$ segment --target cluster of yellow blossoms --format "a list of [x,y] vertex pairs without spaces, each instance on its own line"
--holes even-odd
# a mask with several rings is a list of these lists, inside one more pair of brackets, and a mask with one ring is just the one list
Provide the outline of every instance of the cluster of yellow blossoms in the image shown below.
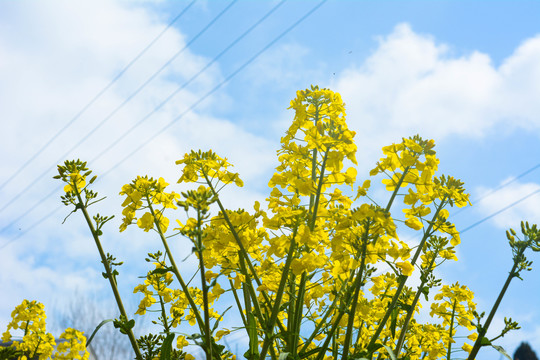
[[[347,128],[345,108],[340,95],[329,90],[313,87],[298,92],[290,107],[295,110],[294,121],[284,137],[278,155],[280,163],[268,184],[271,189],[265,211],[257,201],[252,212],[226,210],[218,194],[226,184],[244,185],[238,174],[227,170],[232,164],[211,151],[188,153],[176,163],[183,166],[179,183],[198,183],[199,188],[184,193],[166,192],[167,183],[162,179],[139,177],[122,188],[124,215],[121,231],[134,222],[145,231],[156,229],[166,246],[167,256],[154,262],[155,268],[149,271],[143,284],[137,286],[134,292],[144,294],[136,314],[143,315],[149,308],[160,305],[165,332],[185,321],[191,325],[198,325],[203,339],[209,330],[215,342],[230,331],[217,325],[224,317],[211,307],[227,291],[232,292],[250,342],[249,358],[278,358],[286,352],[294,357],[323,360],[346,356],[390,358],[387,347],[409,360],[443,358],[451,348],[458,325],[470,332],[469,338],[474,340],[472,291],[458,285],[440,287],[440,282],[433,277],[433,269],[445,260],[457,260],[454,249],[460,242],[459,233],[449,219],[448,206],[465,207],[469,202],[461,181],[448,176],[436,176],[439,164],[432,141],[415,136],[383,148],[384,156],[370,172],[371,176],[384,175],[382,182],[391,194],[385,206],[367,202],[358,204],[356,200],[367,198],[372,182],[366,179],[353,195],[346,194],[349,187],[354,191],[357,174],[355,167],[345,167],[345,163],[356,164],[355,133]],[[164,234],[170,226],[164,210],[184,209],[188,215],[185,221],[178,220],[174,235],[186,236],[193,244],[204,283],[198,287],[185,285],[167,246]],[[413,317],[421,311],[420,297],[437,291],[431,309],[432,323],[420,323]],[[412,248],[397,236],[398,222],[421,234],[420,245]],[[404,284],[416,271],[422,281],[416,290]],[[175,343],[180,350],[193,342],[180,335]],[[397,199],[402,199],[402,211],[392,211]],[[215,205],[220,209],[217,215],[209,216]],[[145,209],[145,213],[138,219],[135,212]],[[173,286],[175,276],[181,284],[180,288]],[[463,350],[470,351],[470,345],[464,345]]]
[[[169,223],[169,219],[163,216],[163,210],[167,208],[176,209],[175,200],[179,198],[179,194],[173,192],[165,194],[164,190],[168,185],[162,177],[157,180],[151,178],[138,176],[132,183],[123,186],[120,195],[126,195],[126,198],[122,205],[124,208],[122,212],[124,216],[120,231],[124,231],[133,221],[137,220],[137,225],[146,232],[154,228],[154,223],[158,224],[162,233],[167,230]],[[136,217],[136,212],[141,209],[148,209],[138,220]],[[154,209],[152,205],[161,206],[161,209]]]
[[2,342],[9,342],[12,338],[11,330],[15,330],[19,329],[23,331],[22,341],[13,341],[11,346],[17,351],[18,359],[25,360],[36,357],[40,360],[50,359],[67,360],[79,359],[84,360],[89,359],[89,354],[86,348],[86,338],[81,331],[70,328],[66,329],[59,337],[59,341],[55,340],[54,336],[46,331],[46,316],[43,304],[33,301],[23,300],[23,302],[15,308],[11,315],[12,319],[2,337]]

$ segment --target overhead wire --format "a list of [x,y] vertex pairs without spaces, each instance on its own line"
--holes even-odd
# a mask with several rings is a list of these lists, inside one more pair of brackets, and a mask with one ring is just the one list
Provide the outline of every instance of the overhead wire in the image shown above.
[[0,185],[0,191],[17,176],[46,149],[77,120],[109,89],[118,81],[129,68],[157,42],[172,26],[177,21],[187,12],[196,1],[197,0],[192,0],[187,6],[183,8],[181,12],[174,17],[165,28],[130,61],[114,78],[91,99],[80,111],[59,130],[40,148],[21,166],[6,180]]
[[288,0],[282,0],[265,14],[249,28],[240,35],[226,47],[201,69],[185,82],[168,95],[166,98],[151,111],[132,126],[125,132],[112,141],[109,146],[101,151],[101,152],[89,161],[92,162],[96,161],[118,144],[128,135],[143,123],[151,116],[159,110],[176,95],[182,90],[186,88],[190,83],[196,79],[226,53],[247,35],[251,32],[282,5]]
[[[471,202],[474,203],[472,204],[477,203],[490,196],[494,193],[515,182],[521,178],[532,172],[537,169],[540,168],[540,163],[539,163],[534,166],[507,181],[483,194],[482,196],[478,197]],[[453,216],[455,216],[465,210],[469,208],[467,207],[463,207],[454,213]]]
[[[250,64],[263,53],[312,14],[329,0],[322,0],[296,21],[245,62],[223,80],[215,86],[187,109],[155,133],[138,147],[108,170],[100,176],[101,179],[126,160],[142,149],[154,139],[183,117],[194,109],[198,105],[219,89]],[[47,219],[53,213],[48,213],[37,221],[32,224],[26,229],[20,232],[12,239],[0,246],[1,249],[18,239],[27,232]],[[27,215],[31,210],[24,213],[1,230],[1,234],[18,221]],[[51,192],[45,197],[39,200],[36,205],[42,202],[60,190],[63,186],[60,186]],[[60,207],[53,211],[56,212]],[[35,208],[34,205],[31,209]]]
[[[187,109],[167,124],[130,153],[101,175],[101,179],[118,166],[143,148],[158,136],[196,107],[198,105],[229,81],[270,47],[284,36],[326,2],[328,0],[323,0],[297,21],[274,39],[221,82],[213,88]],[[499,214],[517,205],[530,197],[540,193],[540,189],[538,189],[485,217],[460,231],[460,233],[464,233]],[[493,189],[475,201],[479,202],[496,192],[500,190],[540,167],[539,163],[510,180]],[[41,218],[19,234],[14,238],[0,246],[0,250],[19,238],[27,232],[44,221],[62,207],[58,207],[54,212],[49,213]],[[162,103],[130,129],[127,131],[129,132],[165,104]],[[48,198],[58,191],[63,186],[60,186],[46,196],[40,202]],[[238,38],[217,56],[221,56],[228,48],[233,46],[239,40]],[[14,223],[23,217],[20,217],[3,229],[0,233],[11,227]],[[168,99],[186,86],[184,84],[166,99]],[[208,68],[216,60],[212,60],[204,69]],[[102,156],[106,151],[102,151],[94,160]],[[187,81],[189,82],[193,81],[193,77]],[[239,36],[244,37],[246,32]],[[454,214],[455,215],[464,209],[462,209]],[[262,18],[268,17],[268,13]],[[113,147],[110,146],[107,151]],[[262,22],[261,18],[258,23]],[[257,25],[253,25],[251,29]],[[275,8],[270,11],[275,11]]]
[[505,211],[520,203],[528,198],[537,194],[540,193],[540,188],[536,190],[521,198],[517,200],[497,211],[487,216],[467,227],[459,231],[461,234],[479,225],[484,222]]
[[[184,88],[213,64],[223,55],[237,43],[253,30],[269,16],[288,0],[283,0],[275,6],[237,38],[232,42],[221,52],[217,55],[204,67],[186,82],[180,86],[174,91],[163,101],[144,117],[135,124],[132,127],[122,134],[105,149],[89,162],[93,162],[100,158],[108,151],[135,129],[135,128],[139,126],[153,114],[157,111],[175,95]],[[49,193],[39,200],[19,217],[15,219],[0,231],[1,233],[23,218],[35,207],[57,193],[61,186],[60,186]],[[99,177],[104,177],[104,174]]]
[[[55,163],[56,164],[62,161],[75,149],[81,145],[93,134],[107,122],[122,108],[147,86],[150,82],[168,66],[195,41],[205,32],[224,14],[239,0],[233,0],[200,31],[185,45],[170,58],[140,86],[133,92],[119,105],[114,109],[110,113],[79,141],[62,155],[58,159]],[[0,213],[6,209],[22,195],[39,182],[37,180],[47,175],[50,171],[54,169],[55,164],[53,167],[47,169],[39,175],[9,201],[0,208]]]
[[[93,162],[100,158],[136,128],[139,126],[153,114],[159,110],[166,103],[171,100],[173,96],[183,89],[207,69],[236,44],[259,25],[282,5],[288,0],[283,0],[276,5],[243,33],[239,36],[217,55],[204,67],[187,81],[185,82],[174,91],[149,113],[135,124],[132,127],[122,134],[105,149],[89,162]],[[59,190],[57,188],[39,200],[19,217],[14,220],[0,231],[1,233],[18,221],[22,219],[29,212],[39,204],[46,200]],[[65,158],[61,158],[60,161]]]

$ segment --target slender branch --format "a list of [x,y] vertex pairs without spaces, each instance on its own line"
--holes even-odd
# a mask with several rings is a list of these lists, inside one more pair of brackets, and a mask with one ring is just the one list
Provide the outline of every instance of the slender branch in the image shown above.
[[[397,358],[399,358],[399,354],[404,343],[405,338],[408,327],[416,306],[423,291],[424,286],[427,281],[427,276],[424,276],[421,281],[414,299],[408,312],[404,323],[402,327],[399,339],[394,352]],[[433,253],[434,254],[427,268],[429,270],[426,272],[431,272],[438,253],[438,251]]]
[[147,197],[147,202],[149,205],[149,209],[154,219],[154,224],[164,247],[167,255],[172,266],[172,270],[180,284],[184,293],[185,294],[191,309],[195,315],[201,334],[204,334],[204,329],[202,328],[203,320],[192,297],[188,287],[180,274],[179,269],[175,262],[174,258],[170,249],[167,241],[162,231],[159,223],[156,219],[155,212],[151,204],[152,202]]
[[[115,278],[113,275],[100,241],[99,237],[95,229],[88,213],[76,184],[74,182],[73,187],[79,202],[77,205],[82,211],[85,219],[94,239],[103,264],[104,265],[106,274],[108,279],[121,315],[128,319],[128,317],[122,302]],[[143,359],[132,330],[128,328],[127,334],[137,359]]]
[[[394,295],[391,303],[388,307],[384,317],[380,322],[377,329],[375,333],[372,337],[367,347],[372,348],[379,337],[387,321],[396,305],[398,300],[409,277],[402,274],[400,282],[396,291]],[[411,261],[411,265],[414,267],[415,264],[422,251],[424,245],[430,235],[431,231],[440,211],[444,207],[445,203],[447,197],[445,196],[437,208],[421,241],[417,248],[417,250]]]
[[343,345],[343,349],[342,360],[347,360],[352,336],[353,334],[354,318],[358,301],[360,289],[362,284],[362,280],[365,266],[365,260],[367,251],[367,247],[369,232],[370,224],[368,220],[365,225],[365,231],[362,237],[362,252],[360,268],[359,272],[357,275],[356,280],[353,286],[355,289],[355,291],[350,309],[347,328],[346,332],[346,336]]
[[447,355],[447,360],[451,360],[451,349],[453,338],[453,331],[455,315],[456,310],[457,300],[454,300],[452,309],[452,313],[450,325],[449,334],[448,346]]
[[405,168],[403,173],[398,182],[396,185],[396,187],[393,192],[385,209],[386,212],[390,211],[390,209],[401,186],[405,179],[406,175],[410,169],[410,166],[409,166]]
[[519,260],[525,251],[526,247],[522,247],[518,253],[514,258],[514,263],[512,268],[500,292],[496,301],[493,306],[487,319],[485,323],[482,327],[475,342],[467,360],[474,360],[479,350],[482,345],[482,340],[485,336],[489,327],[498,308],[509,286],[511,281],[516,275],[516,270],[519,264]]
[[213,359],[212,354],[212,348],[210,326],[209,306],[208,297],[208,287],[206,283],[204,261],[203,255],[202,232],[202,216],[200,209],[197,209],[197,224],[198,228],[197,237],[197,250],[199,254],[199,263],[203,296],[203,301],[205,321],[204,323],[205,331],[205,339],[207,348],[206,353],[209,360]]
[[262,347],[260,355],[260,359],[264,359],[267,351],[272,342],[271,335],[273,332],[273,328],[278,316],[279,310],[280,309],[287,278],[292,261],[294,257],[294,251],[296,247],[296,242],[295,240],[297,232],[298,227],[295,227],[292,236],[291,242],[284,267],[283,268],[282,274],[277,292],[276,293],[276,298],[272,310],[270,318],[265,328],[266,334]]

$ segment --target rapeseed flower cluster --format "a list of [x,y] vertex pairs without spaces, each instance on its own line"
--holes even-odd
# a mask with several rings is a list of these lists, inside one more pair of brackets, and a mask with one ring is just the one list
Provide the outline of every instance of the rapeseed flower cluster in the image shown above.
[[[192,151],[176,163],[183,166],[179,183],[198,183],[200,188],[183,193],[183,200],[176,203],[187,211],[196,211],[184,222],[178,219],[176,231],[201,245],[196,254],[200,259],[207,291],[208,311],[216,326],[222,318],[210,306],[228,289],[233,292],[250,338],[255,337],[260,357],[267,353],[272,357],[283,352],[320,359],[332,358],[344,352],[346,343],[350,354],[378,354],[384,358],[389,354],[369,343],[382,344],[392,339],[397,343],[401,331],[404,335],[399,341],[400,351],[411,359],[423,357],[438,358],[447,351],[452,335],[449,323],[419,324],[413,318],[422,309],[418,294],[425,294],[438,283],[428,279],[434,268],[446,260],[457,260],[454,249],[460,240],[454,225],[448,221],[449,213],[447,206],[466,206],[469,201],[461,182],[449,176],[436,176],[439,164],[432,140],[427,141],[415,136],[383,148],[383,156],[369,175],[386,175],[382,182],[391,195],[387,206],[354,202],[368,196],[372,180],[366,179],[357,189],[354,197],[346,193],[346,187],[353,189],[357,179],[357,170],[344,164],[356,165],[355,133],[347,128],[345,107],[339,95],[327,89],[312,88],[298,92],[290,107],[295,111],[294,121],[284,137],[278,155],[280,163],[269,182],[270,192],[265,211],[257,201],[252,211],[224,209],[218,193],[227,184],[243,185],[237,173],[229,171],[230,163],[213,152]],[[134,290],[145,294],[137,313],[142,314],[157,302],[155,295],[170,306],[168,316],[175,326],[185,320],[193,326],[196,322],[195,312],[203,313],[203,289],[191,287],[186,291],[172,290],[172,272],[155,274],[151,271],[144,282]],[[422,245],[414,251],[398,237],[396,220],[412,229],[423,233]],[[125,215],[146,205],[141,195],[133,196],[136,186],[127,184],[121,192],[129,197],[123,204]],[[424,278],[421,289],[415,290],[404,285],[405,279],[413,274],[417,266]],[[474,305],[464,308],[456,305],[456,325],[470,318]],[[404,200],[403,219],[392,212],[392,206],[398,195]],[[305,334],[300,325],[306,321],[313,323],[312,336]],[[210,216],[211,204],[217,204],[220,213]],[[380,275],[375,272],[383,264],[391,270]],[[387,323],[381,323],[389,308],[393,308]],[[437,309],[446,309],[447,303],[436,302]],[[178,344],[184,346],[189,342],[179,337]],[[189,297],[197,309],[191,309]],[[431,315],[443,316],[441,310]],[[219,279],[227,279],[227,287]],[[218,337],[230,330],[223,329]]]
[[37,356],[39,360],[51,359],[68,360],[78,359],[85,360],[89,359],[89,354],[86,348],[86,338],[82,332],[71,328],[66,329],[59,337],[60,341],[57,343],[54,336],[50,333],[46,331],[46,315],[44,309],[44,305],[36,301],[23,300],[23,302],[14,309],[11,315],[12,319],[9,323],[6,330],[2,336],[2,342],[8,342],[12,340],[12,330],[21,330],[23,333],[22,341],[13,341],[11,347],[15,349],[18,359],[22,360],[26,360]]
[[[124,216],[120,231],[123,231],[136,220],[137,226],[147,232],[158,225],[161,232],[166,232],[169,225],[169,219],[163,216],[164,209],[169,208],[176,209],[175,201],[180,195],[174,192],[168,193],[164,191],[169,184],[165,182],[163,178],[156,180],[152,178],[138,176],[132,183],[123,186],[120,195],[124,195],[127,197],[122,204],[124,208],[122,212]],[[142,209],[148,210],[139,218],[136,218],[136,212]],[[162,207],[154,210],[153,206],[160,206]]]
[[[165,252],[149,253],[153,267],[133,292],[143,294],[136,315],[145,315],[149,311],[159,312],[158,323],[163,326],[163,335],[142,337],[139,341],[149,359],[165,353],[189,360],[194,357],[184,352],[188,345],[200,345],[208,359],[234,359],[233,355],[217,342],[234,331],[245,331],[249,346],[244,356],[249,359],[301,359],[320,360],[360,358],[373,359],[449,359],[456,350],[457,334],[467,333],[467,339],[478,342],[486,330],[480,325],[473,294],[465,285],[445,285],[433,271],[444,262],[457,259],[455,248],[461,241],[455,225],[449,221],[451,207],[463,207],[471,203],[462,182],[450,176],[438,175],[439,165],[434,141],[413,136],[382,148],[383,156],[369,173],[369,177],[379,177],[389,194],[387,204],[379,204],[370,198],[373,179],[364,179],[357,187],[355,132],[347,128],[345,104],[338,93],[314,86],[301,92],[289,104],[295,115],[277,153],[280,164],[268,183],[270,189],[265,206],[256,201],[252,209],[229,210],[223,204],[220,193],[228,184],[243,185],[238,173],[230,171],[232,164],[212,151],[192,151],[176,162],[182,169],[178,182],[197,185],[194,189],[179,193],[167,190],[169,184],[162,178],[139,177],[122,187],[120,194],[125,196],[121,232],[133,223],[146,232],[153,230],[160,236]],[[198,262],[199,281],[184,281],[168,243],[177,237],[187,239]],[[87,168],[65,166],[60,175],[66,184],[66,197],[86,186]],[[218,301],[225,293],[234,299],[243,326],[236,329],[221,326],[227,311],[219,312]],[[404,228],[419,235],[419,243],[412,246],[398,236],[398,230]],[[431,321],[418,321],[423,300],[429,301],[431,296]],[[522,258],[523,249],[511,234],[511,240],[522,270],[531,265]],[[175,335],[181,325],[198,326],[198,334]],[[465,342],[459,351],[474,358],[475,350]],[[536,237],[537,229],[527,227],[527,237]],[[407,280],[414,275],[420,280],[413,288]],[[177,225],[172,231],[168,229],[171,216]],[[98,226],[106,221],[97,216]],[[176,210],[183,210],[182,219]]]

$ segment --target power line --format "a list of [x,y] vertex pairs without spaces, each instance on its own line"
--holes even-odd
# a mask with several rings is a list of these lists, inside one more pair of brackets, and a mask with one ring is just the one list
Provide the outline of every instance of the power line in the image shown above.
[[484,222],[505,211],[525,200],[530,197],[540,193],[540,189],[538,189],[534,191],[514,202],[495,212],[487,216],[467,227],[466,228],[459,231],[461,234],[479,225]]
[[[112,171],[115,168],[146,146],[151,141],[175,123],[192,110],[203,101],[228,82],[235,76],[278,41],[312,14],[328,0],[322,0],[294,23],[276,37],[264,47],[240,66],[237,69],[198,100],[187,109],[149,138],[129,154],[100,176],[102,178]],[[7,242],[0,247],[1,249],[19,238],[34,227],[38,225],[46,219],[51,216],[51,214],[47,214],[29,227],[23,232],[19,233],[16,237]],[[2,229],[1,233],[5,231],[17,221],[21,219],[28,214],[32,210],[29,210]],[[61,186],[37,202],[31,209],[47,199],[59,190]]]
[[[517,176],[506,182],[493,189],[492,189],[480,197],[477,198],[473,201],[472,202],[473,204],[481,201],[486,198],[490,196],[494,193],[513,183],[526,175],[539,168],[540,168],[540,163],[539,163],[525,171]],[[454,216],[469,208],[470,207],[463,207],[454,213],[453,216]]]
[[259,56],[307,18],[328,0],[322,0],[303,16],[276,37],[269,43],[239,67],[222,81],[200,98],[187,109],[155,133],[145,141],[141,142],[139,146],[103,174],[102,177],[109,173],[115,168],[146,146],[158,136],[182,118],[191,111],[198,105],[228,82],[241,71],[255,60]]
[[[234,0],[215,17],[181,49],[177,52],[155,72],[141,85],[132,93],[119,105],[78,142],[74,145],[62,155],[59,158],[54,164],[57,164],[64,160],[71,152],[82,144],[94,133],[99,129],[108,121],[124,106],[130,101],[174,60],[205,32],[224,14],[239,0]],[[30,184],[17,194],[0,209],[0,214],[22,195],[35,185],[38,181],[38,179],[42,178],[48,174],[54,167],[47,169],[33,180]]]
[[[186,82],[180,86],[174,91],[163,101],[149,113],[127,131],[121,135],[108,147],[90,161],[91,163],[102,157],[102,156],[124,138],[137,127],[150,117],[151,115],[157,111],[176,94],[202,73],[230,49],[261,23],[287,1],[283,0],[275,6],[249,28],[232,42],[210,62]],[[53,195],[62,187],[59,187],[36,202],[33,206],[6,226],[0,233],[3,232],[24,217],[33,209]],[[41,175],[43,176],[47,174],[46,173]],[[22,193],[25,193],[26,189]],[[103,177],[104,175],[99,176]]]
[[125,132],[116,138],[111,144],[88,162],[93,162],[97,160],[123,140],[127,136],[161,108],[177,94],[198,77],[235,45],[260,24],[274,12],[288,0],[282,0],[249,28],[232,42],[200,70],[175,90],[168,96],[157,106],[154,109],[141,119]]
[[47,148],[68,128],[94,104],[124,73],[145,53],[149,50],[174,23],[187,12],[187,10],[197,1],[194,0],[186,6],[181,12],[170,21],[166,28],[159,33],[155,38],[132,59],[116,76],[101,90],[68,122],[54,135],[38,150],[18,169],[5,181],[0,186],[0,191],[18,175],[31,163]]

